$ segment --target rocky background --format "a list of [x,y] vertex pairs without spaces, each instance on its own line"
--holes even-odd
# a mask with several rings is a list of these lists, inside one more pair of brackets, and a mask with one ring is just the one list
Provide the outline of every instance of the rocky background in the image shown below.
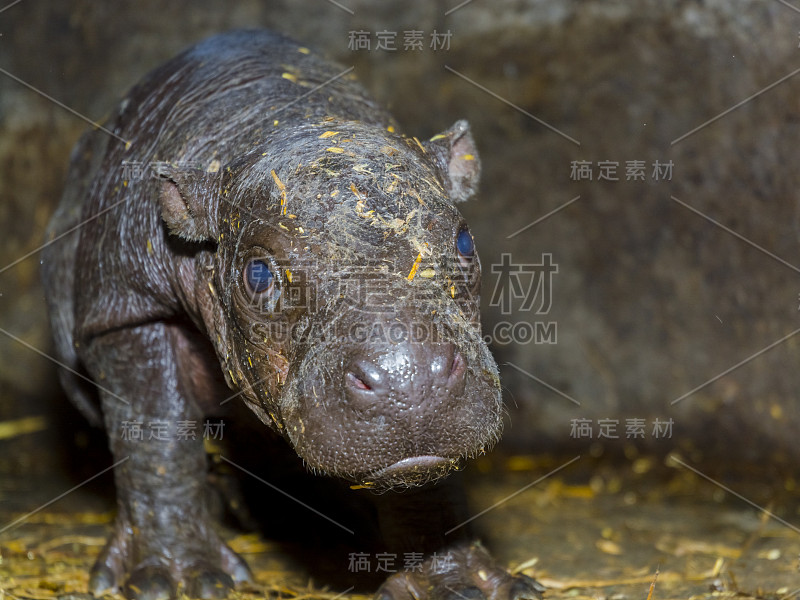
[[[44,415],[30,424],[49,433],[28,439],[58,447],[65,439],[86,446],[92,436],[58,391],[50,345],[36,251],[60,193],[71,147],[88,124],[77,115],[99,121],[142,75],[190,43],[229,28],[261,26],[283,31],[354,70],[361,82],[392,111],[407,133],[428,138],[461,117],[470,120],[485,168],[481,195],[462,208],[475,234],[484,269],[484,322],[506,386],[509,420],[504,445],[511,452],[678,454],[686,461],[719,475],[756,460],[781,477],[798,472],[800,417],[800,323],[799,170],[793,163],[800,138],[800,10],[778,1],[712,0],[507,0],[459,2],[277,1],[96,2],[79,0],[45,3],[21,0],[0,13],[0,421]],[[50,453],[26,453],[25,439],[18,439],[11,475],[48,468]],[[422,49],[403,48],[407,31],[422,32]],[[369,38],[371,49],[351,49],[351,31]],[[448,47],[430,48],[432,33],[449,34]],[[397,50],[377,49],[383,31]]]

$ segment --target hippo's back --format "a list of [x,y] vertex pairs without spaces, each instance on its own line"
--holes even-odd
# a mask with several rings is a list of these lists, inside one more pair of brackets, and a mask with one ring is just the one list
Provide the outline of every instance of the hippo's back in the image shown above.
[[138,157],[160,160],[219,160],[223,165],[266,138],[308,121],[335,118],[385,126],[391,124],[391,117],[373,101],[355,81],[351,70],[327,62],[290,38],[266,30],[239,30],[215,36],[192,47],[152,72],[136,86],[121,104],[114,131],[139,149],[133,152]]

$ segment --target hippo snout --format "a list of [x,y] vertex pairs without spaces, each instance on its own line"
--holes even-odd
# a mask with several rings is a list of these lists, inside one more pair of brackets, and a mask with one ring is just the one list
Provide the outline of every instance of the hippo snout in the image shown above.
[[[486,346],[474,324],[451,316],[432,319],[430,306],[365,320],[360,312],[319,319],[329,325],[327,337],[310,339],[304,354],[289,375],[281,410],[289,441],[311,469],[342,477],[372,488],[408,487],[439,479],[458,466],[461,459],[481,454],[499,438],[502,420],[500,390],[496,374]],[[330,335],[330,321],[336,321],[347,335]],[[352,332],[365,331],[370,335],[353,337]]]
[[346,401],[364,409],[393,403],[396,410],[409,409],[431,401],[440,402],[446,397],[460,396],[464,390],[467,369],[465,359],[453,343],[425,344],[410,344],[406,343],[380,348],[364,348],[355,353],[345,368],[343,376],[343,385]]

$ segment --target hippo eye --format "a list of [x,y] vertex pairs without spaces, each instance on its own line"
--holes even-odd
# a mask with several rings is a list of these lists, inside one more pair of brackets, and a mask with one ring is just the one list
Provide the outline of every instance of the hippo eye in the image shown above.
[[251,259],[246,265],[244,273],[244,281],[250,296],[255,299],[259,299],[264,296],[270,295],[275,285],[275,277],[268,263],[260,259]]
[[456,245],[460,265],[465,268],[469,266],[475,252],[474,241],[472,235],[466,227],[460,230],[456,239]]

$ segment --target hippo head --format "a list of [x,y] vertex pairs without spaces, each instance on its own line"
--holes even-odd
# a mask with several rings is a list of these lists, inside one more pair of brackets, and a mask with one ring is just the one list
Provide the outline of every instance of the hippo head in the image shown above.
[[196,266],[197,304],[230,386],[237,388],[260,419],[282,433],[311,470],[343,477],[364,486],[381,489],[424,484],[446,474],[464,458],[481,454],[498,439],[503,421],[497,367],[480,333],[479,311],[480,264],[473,237],[454,203],[470,197],[478,184],[479,161],[467,123],[462,121],[426,143],[358,122],[329,119],[293,128],[289,136],[274,135],[213,173],[173,169],[165,173],[160,198],[162,214],[172,233],[191,240],[211,242],[214,246]]

